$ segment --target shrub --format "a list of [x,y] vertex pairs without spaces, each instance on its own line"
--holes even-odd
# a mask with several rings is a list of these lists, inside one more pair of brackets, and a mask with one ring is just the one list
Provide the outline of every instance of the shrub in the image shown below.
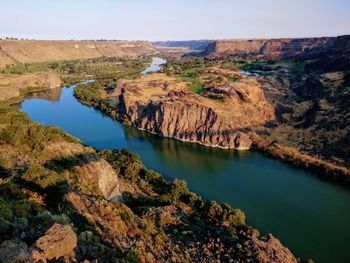
[[164,195],[163,194],[163,199],[172,203],[175,203],[179,201],[181,197],[189,192],[186,181],[177,179],[175,179],[171,185],[170,188],[170,192]]
[[122,263],[137,263],[141,262],[141,261],[137,255],[137,254],[135,249],[130,249],[126,254],[124,258],[122,259]]
[[140,173],[143,166],[139,158],[135,155],[131,154],[128,150],[124,149],[120,151],[116,149],[112,151],[108,150],[109,151],[102,151],[101,150],[100,155],[110,163],[116,172],[123,176],[127,179],[132,181],[136,181],[141,178],[140,177]]
[[54,186],[59,183],[63,181],[65,179],[54,171],[49,170],[40,165],[34,165],[29,168],[21,177],[25,181],[33,183],[44,189],[48,187]]
[[103,262],[117,262],[120,257],[120,252],[116,249],[110,247],[103,242],[100,237],[96,235],[90,231],[84,231],[79,234],[78,241],[78,257],[82,259],[95,260],[100,260]]

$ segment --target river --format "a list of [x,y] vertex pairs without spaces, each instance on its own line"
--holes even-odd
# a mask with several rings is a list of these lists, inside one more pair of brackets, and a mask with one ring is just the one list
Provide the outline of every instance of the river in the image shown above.
[[216,149],[155,136],[123,125],[94,109],[81,104],[73,96],[74,85],[66,88],[41,92],[40,96],[48,99],[39,98],[25,99],[21,105],[21,111],[28,113],[31,119],[45,125],[55,125],[89,145],[99,149],[128,148],[131,152],[139,155],[142,161],[146,166],[159,172],[168,179],[180,178],[186,180],[190,189],[208,200],[215,200],[219,202],[225,202],[236,208],[240,208],[246,214],[248,223],[256,227],[263,233],[271,233],[281,240],[284,245],[290,248],[295,255],[306,259],[311,258],[318,262],[349,262],[350,244],[350,191],[341,187],[319,180],[313,175],[252,151],[237,151]]

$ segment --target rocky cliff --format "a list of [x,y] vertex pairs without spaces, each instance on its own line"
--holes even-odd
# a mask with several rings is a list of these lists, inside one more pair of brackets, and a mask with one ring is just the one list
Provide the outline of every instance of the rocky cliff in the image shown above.
[[264,57],[267,59],[289,59],[306,57],[311,58],[323,53],[334,44],[336,38],[302,38],[298,39],[265,39],[243,40],[221,40],[215,41],[209,44],[203,54],[207,54],[211,56],[216,56],[239,55],[246,54],[259,55]]
[[64,60],[83,59],[99,57],[124,56],[134,56],[147,53],[153,51],[154,48],[150,42],[140,41],[50,41],[28,40],[0,40],[0,67],[5,67],[3,66],[24,63],[36,63],[52,61]]
[[316,70],[320,70],[325,72],[340,71],[348,71],[350,68],[350,34],[345,36],[341,36],[335,39],[334,42],[327,51],[319,55],[318,60],[317,60],[309,65],[307,65],[307,69]]
[[[221,75],[223,79],[220,83],[206,83],[203,76],[203,85],[208,85],[203,95],[189,92],[190,83],[186,82],[161,74],[153,74],[134,80],[123,80],[119,82],[116,89],[112,95],[119,97],[119,111],[126,116],[133,126],[166,137],[171,137],[190,142],[194,142],[209,146],[224,148],[248,149],[252,142],[244,132],[254,126],[263,124],[274,119],[274,109],[266,100],[258,82],[253,78],[246,77],[232,71],[226,71],[214,68],[208,70],[205,74],[214,74]],[[238,76],[239,80],[235,82],[229,81],[223,74],[231,74]]]
[[261,56],[267,59],[287,59],[304,58],[311,59],[323,56],[329,52],[336,52],[336,50],[340,51],[339,47],[344,45],[348,38],[348,36],[341,36],[337,37],[304,38],[261,39],[243,39],[221,40],[176,41],[157,42],[153,43],[157,46],[176,47],[185,47],[192,51],[196,51],[196,55],[222,56],[235,55],[246,55],[248,54]]

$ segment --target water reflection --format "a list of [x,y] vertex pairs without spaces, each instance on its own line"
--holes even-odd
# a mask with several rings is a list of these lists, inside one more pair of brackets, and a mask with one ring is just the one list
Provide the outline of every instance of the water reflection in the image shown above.
[[192,143],[182,142],[169,138],[163,138],[129,127],[124,128],[125,133],[125,137],[128,142],[129,147],[136,150],[141,146],[138,144],[147,144],[153,148],[153,153],[155,154],[166,163],[172,166],[179,166],[183,169],[191,169],[193,173],[213,173],[226,168],[228,164],[227,159],[234,159],[238,160],[250,156],[252,152],[246,151],[239,151],[216,149],[218,148],[205,147],[201,145]]
[[56,101],[57,103],[60,99],[62,92],[62,87],[56,87],[56,88],[44,90],[38,91],[34,91],[27,93],[26,99],[32,99],[39,98],[51,101]]

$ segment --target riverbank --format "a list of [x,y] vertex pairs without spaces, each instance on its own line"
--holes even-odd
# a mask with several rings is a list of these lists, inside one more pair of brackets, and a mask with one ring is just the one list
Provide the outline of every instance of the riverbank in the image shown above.
[[272,143],[264,139],[260,136],[253,132],[252,131],[251,136],[253,142],[252,149],[289,164],[295,167],[300,168],[313,173],[319,177],[320,179],[329,181],[343,185],[349,188],[350,184],[350,169],[327,162],[302,153],[293,148],[280,145],[277,143]]
[[[132,126],[137,129],[146,131],[159,136],[177,139],[186,142],[198,143],[205,146],[215,147],[223,149],[230,149],[234,148],[243,150],[252,149],[258,151],[298,168],[314,173],[323,179],[349,187],[350,185],[350,170],[345,167],[340,166],[321,160],[300,152],[295,149],[277,144],[276,143],[272,144],[268,141],[255,133],[250,132],[248,128],[240,138],[240,144],[228,145],[208,143],[194,140],[190,138],[169,135],[158,132],[156,132],[149,128],[144,128],[140,125],[136,125],[124,111],[119,109],[117,105],[103,98],[103,89],[104,85],[101,83],[96,83],[91,86],[93,87],[85,86],[78,87],[75,91],[74,95],[78,100],[87,105],[95,107],[114,119],[122,122],[123,124]],[[125,96],[125,92],[118,95],[123,102],[125,99],[119,96]],[[142,79],[142,85],[147,82]],[[169,86],[172,81],[169,80],[167,82]],[[156,83],[153,79],[149,83]],[[123,84],[121,89],[125,89]],[[137,112],[136,108],[133,112]],[[152,128],[157,127],[153,125]],[[140,101],[136,104],[139,105]]]

